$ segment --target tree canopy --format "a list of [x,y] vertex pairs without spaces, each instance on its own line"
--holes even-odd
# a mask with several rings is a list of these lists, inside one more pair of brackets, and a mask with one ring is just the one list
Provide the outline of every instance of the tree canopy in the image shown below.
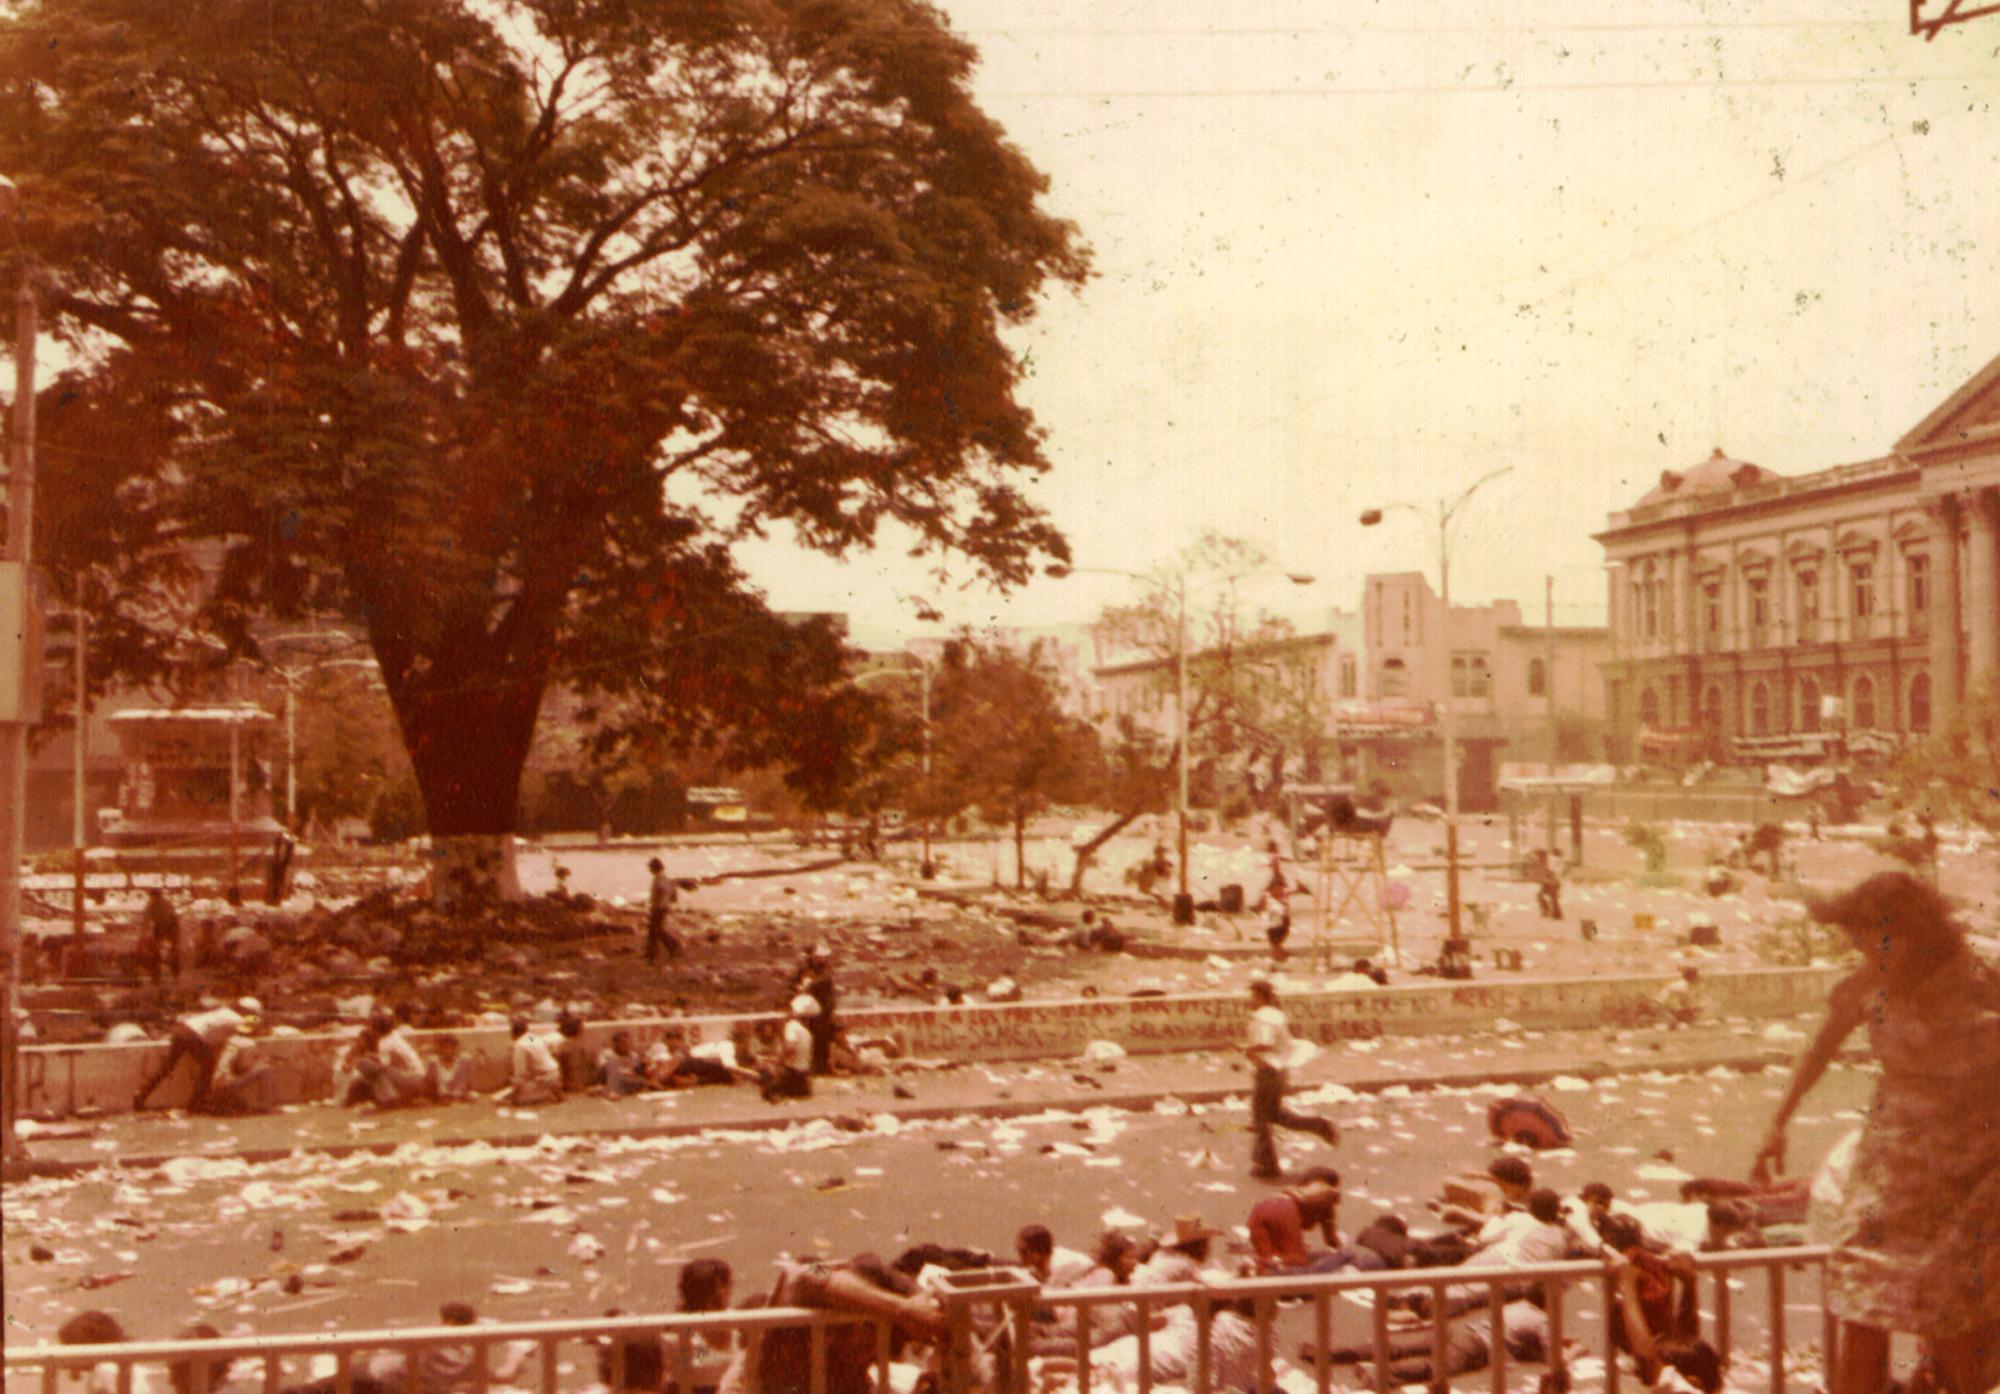
[[[512,829],[521,767],[545,685],[557,680],[679,740],[747,726],[746,749],[806,755],[812,707],[838,670],[838,636],[774,618],[732,562],[731,542],[788,526],[804,546],[839,554],[892,535],[924,555],[963,555],[996,584],[1018,583],[1065,544],[1021,484],[1046,466],[1039,429],[1016,395],[1024,368],[1006,338],[1051,284],[1079,285],[1088,267],[1075,230],[1043,208],[1044,180],[970,97],[974,50],[918,0],[223,0],[179,7],[140,0],[30,0],[0,30],[0,163],[23,190],[25,245],[46,272],[52,324],[75,364],[62,385],[85,452],[146,497],[145,535],[50,534],[58,567],[87,564],[90,550],[203,559],[195,624],[236,650],[254,648],[253,616],[340,612],[365,624],[437,835],[491,836]],[[42,496],[67,497],[66,458],[50,456]]]

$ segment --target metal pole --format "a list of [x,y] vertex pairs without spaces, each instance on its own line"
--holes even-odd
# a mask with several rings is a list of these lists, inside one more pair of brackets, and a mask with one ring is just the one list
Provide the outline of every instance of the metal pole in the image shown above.
[[85,933],[86,831],[85,807],[86,791],[87,722],[88,716],[86,678],[88,619],[82,604],[82,582],[79,574],[74,614],[73,724],[73,808],[72,813],[73,871],[72,935],[80,943]]
[[[0,749],[0,869],[0,928],[10,953],[5,1023],[0,1023],[0,1045],[4,1045],[4,1110],[0,1110],[0,1155],[13,1156],[22,1150],[14,1132],[20,1081],[17,1023],[24,956],[20,876],[26,808],[27,721],[19,719],[6,722]],[[30,574],[34,480],[35,397],[38,302],[31,283],[24,274],[16,299],[15,393],[9,433],[5,557],[21,565],[24,586]],[[19,677],[21,701],[26,702],[40,674],[26,670]]]
[[1556,685],[1555,640],[1553,616],[1553,576],[1545,576],[1545,693],[1547,705],[1548,749],[1547,772],[1552,787],[1546,792],[1547,808],[1546,832],[1548,848],[1553,852],[1557,845],[1556,793],[1553,784],[1556,768]]
[[232,666],[229,680],[230,696],[229,750],[230,764],[228,874],[230,888],[240,894],[240,857],[239,836],[241,769],[241,756],[238,690],[236,669]]
[[1189,735],[1186,600],[1186,576],[1177,578],[1176,677],[1177,688],[1178,778],[1177,808],[1178,820],[1178,892],[1184,898],[1190,895],[1188,823],[1189,791]]
[[1449,938],[1461,939],[1461,914],[1458,827],[1460,805],[1457,768],[1455,703],[1451,678],[1453,654],[1453,628],[1449,581],[1449,514],[1440,501],[1439,512],[1439,557],[1443,615],[1442,631],[1446,658],[1446,674],[1443,726],[1446,802],[1446,868]]
[[924,813],[922,831],[922,857],[919,875],[927,879],[934,875],[935,869],[932,854],[932,745],[933,741],[931,708],[932,678],[930,663],[920,659],[923,732],[922,771],[923,781]]
[[296,740],[295,721],[295,702],[298,674],[288,670],[279,670],[286,683],[285,737],[286,745],[286,825],[289,830],[297,831],[296,808],[295,747]]

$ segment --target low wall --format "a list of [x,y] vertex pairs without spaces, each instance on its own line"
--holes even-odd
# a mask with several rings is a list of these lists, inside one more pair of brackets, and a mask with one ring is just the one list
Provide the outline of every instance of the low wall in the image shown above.
[[[1244,1033],[1248,1005],[1240,993],[1137,998],[1089,998],[1030,1003],[855,1010],[841,1015],[852,1035],[890,1037],[909,1055],[967,1061],[1025,1060],[1074,1057],[1094,1040],[1112,1040],[1131,1053],[1173,1053],[1234,1048]],[[1481,981],[1288,994],[1283,1001],[1296,1033],[1323,1044],[1393,1037],[1477,1032],[1501,1017],[1531,1030],[1631,1025],[1645,1019],[1652,1000],[1675,974],[1611,978]],[[83,1109],[128,1110],[138,1087],[165,1056],[164,1044],[142,1044],[26,1047],[23,1051],[23,1115],[62,1118]],[[1729,1017],[1786,1017],[1820,1009],[1838,973],[1830,969],[1764,969],[1705,976],[1705,998],[1715,1015]],[[276,1069],[278,1099],[285,1103],[329,1097],[336,1062],[348,1038],[340,1033],[269,1037],[259,1048]],[[672,1024],[703,1040],[724,1039],[739,1022],[772,1020],[762,1016],[658,1019],[591,1023],[584,1036],[594,1051],[625,1029],[644,1047]],[[510,1043],[505,1027],[478,1027],[449,1032],[415,1032],[420,1049],[436,1036],[455,1034],[473,1063],[474,1087],[485,1092],[505,1085]],[[192,1088],[192,1065],[184,1065],[153,1095],[156,1106],[181,1106]]]

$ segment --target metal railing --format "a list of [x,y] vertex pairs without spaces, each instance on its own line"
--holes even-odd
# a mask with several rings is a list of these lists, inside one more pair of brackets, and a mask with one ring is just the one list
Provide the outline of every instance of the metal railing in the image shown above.
[[[1135,1287],[1041,1290],[1012,1270],[954,1276],[951,1290],[940,1293],[948,1334],[936,1356],[943,1394],[990,1390],[1029,1394],[1034,1373],[1028,1332],[1036,1330],[1044,1357],[1069,1338],[1077,1394],[1108,1381],[1093,1371],[1091,1353],[1109,1339],[1128,1334],[1136,1341],[1136,1394],[1170,1383],[1200,1394],[1231,1388],[1272,1389],[1280,1305],[1308,1304],[1312,1343],[1323,1353],[1333,1348],[1335,1302],[1346,1294],[1368,1293],[1375,1390],[1390,1388],[1393,1340],[1390,1293],[1429,1293],[1434,1314],[1467,1288],[1484,1289],[1489,1328],[1487,1369],[1494,1394],[1505,1394],[1510,1361],[1501,1309],[1510,1294],[1538,1288],[1549,1329],[1544,1355],[1553,1372],[1564,1368],[1571,1291],[1595,1290],[1602,1329],[1605,1394],[1619,1394],[1622,1378],[1609,1322],[1618,1287],[1615,1269],[1592,1259],[1505,1269],[1446,1268],[1241,1279]],[[665,1385],[686,1394],[717,1381],[716,1352],[753,1335],[803,1327],[809,1343],[808,1379],[799,1384],[769,1379],[747,1394],[829,1394],[828,1334],[841,1326],[873,1328],[872,1384],[878,1394],[890,1394],[891,1331],[881,1319],[798,1308],[765,1308],[696,1315],[662,1315],[101,1345],[45,1345],[4,1351],[8,1393],[33,1388],[16,1377],[38,1371],[40,1394],[59,1394],[62,1374],[115,1367],[115,1387],[100,1394],[135,1394],[135,1368],[162,1367],[175,1394],[213,1394],[219,1373],[248,1362],[259,1368],[261,1393],[365,1394],[386,1384],[396,1394],[484,1394],[495,1385],[501,1347],[532,1346],[527,1371],[504,1386],[548,1393],[594,1385],[625,1390],[628,1347],[658,1340]],[[1822,1361],[1832,1355],[1835,1327],[1825,1299],[1826,1247],[1792,1247],[1699,1255],[1696,1279],[1712,1278],[1708,1339],[1726,1365],[1734,1349],[1738,1320],[1731,1276],[1761,1270],[1766,1282],[1766,1346],[1770,1394],[1787,1391],[1787,1300],[1793,1271],[1807,1269],[1816,1277]],[[1217,1384],[1212,1336],[1218,1316],[1246,1305],[1255,1345],[1255,1380]],[[1153,1318],[1185,1304],[1192,1312],[1196,1335],[1188,1374],[1170,1381],[1153,1374]],[[377,1351],[403,1356],[401,1380],[377,1380],[359,1358]],[[1432,1370],[1445,1370],[1449,1322],[1430,1323]],[[566,1344],[589,1352],[583,1379],[562,1362]],[[1318,1394],[1333,1389],[1329,1361],[1313,1361]],[[331,1356],[333,1373],[285,1369]],[[448,1353],[446,1378],[425,1353]],[[1056,1323],[1030,1326],[1031,1317],[1054,1313]]]

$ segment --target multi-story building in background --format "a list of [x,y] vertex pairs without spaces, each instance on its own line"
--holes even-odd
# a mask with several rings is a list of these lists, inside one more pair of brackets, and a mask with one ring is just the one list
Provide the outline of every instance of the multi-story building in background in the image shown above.
[[[1444,701],[1453,701],[1461,747],[1461,799],[1470,810],[1494,805],[1500,752],[1514,759],[1591,759],[1602,750],[1603,689],[1598,671],[1608,655],[1609,632],[1600,627],[1528,625],[1515,601],[1452,608],[1448,646],[1443,603],[1419,572],[1366,577],[1359,611],[1335,611],[1288,637],[1248,648],[1240,661],[1265,668],[1318,712],[1319,777],[1371,787],[1379,783],[1398,796],[1434,798],[1444,790],[1440,715]],[[1098,667],[1101,717],[1130,716],[1171,740],[1176,720],[1172,658],[1117,656]]]
[[1658,757],[1811,758],[1835,747],[1877,751],[1930,730],[1967,690],[2000,670],[2000,548],[2000,361],[1996,359],[1880,458],[1789,476],[1716,453],[1690,471],[1663,473],[1658,484],[1596,536],[1606,551],[1613,650],[1605,675],[1609,718],[1620,750]]

